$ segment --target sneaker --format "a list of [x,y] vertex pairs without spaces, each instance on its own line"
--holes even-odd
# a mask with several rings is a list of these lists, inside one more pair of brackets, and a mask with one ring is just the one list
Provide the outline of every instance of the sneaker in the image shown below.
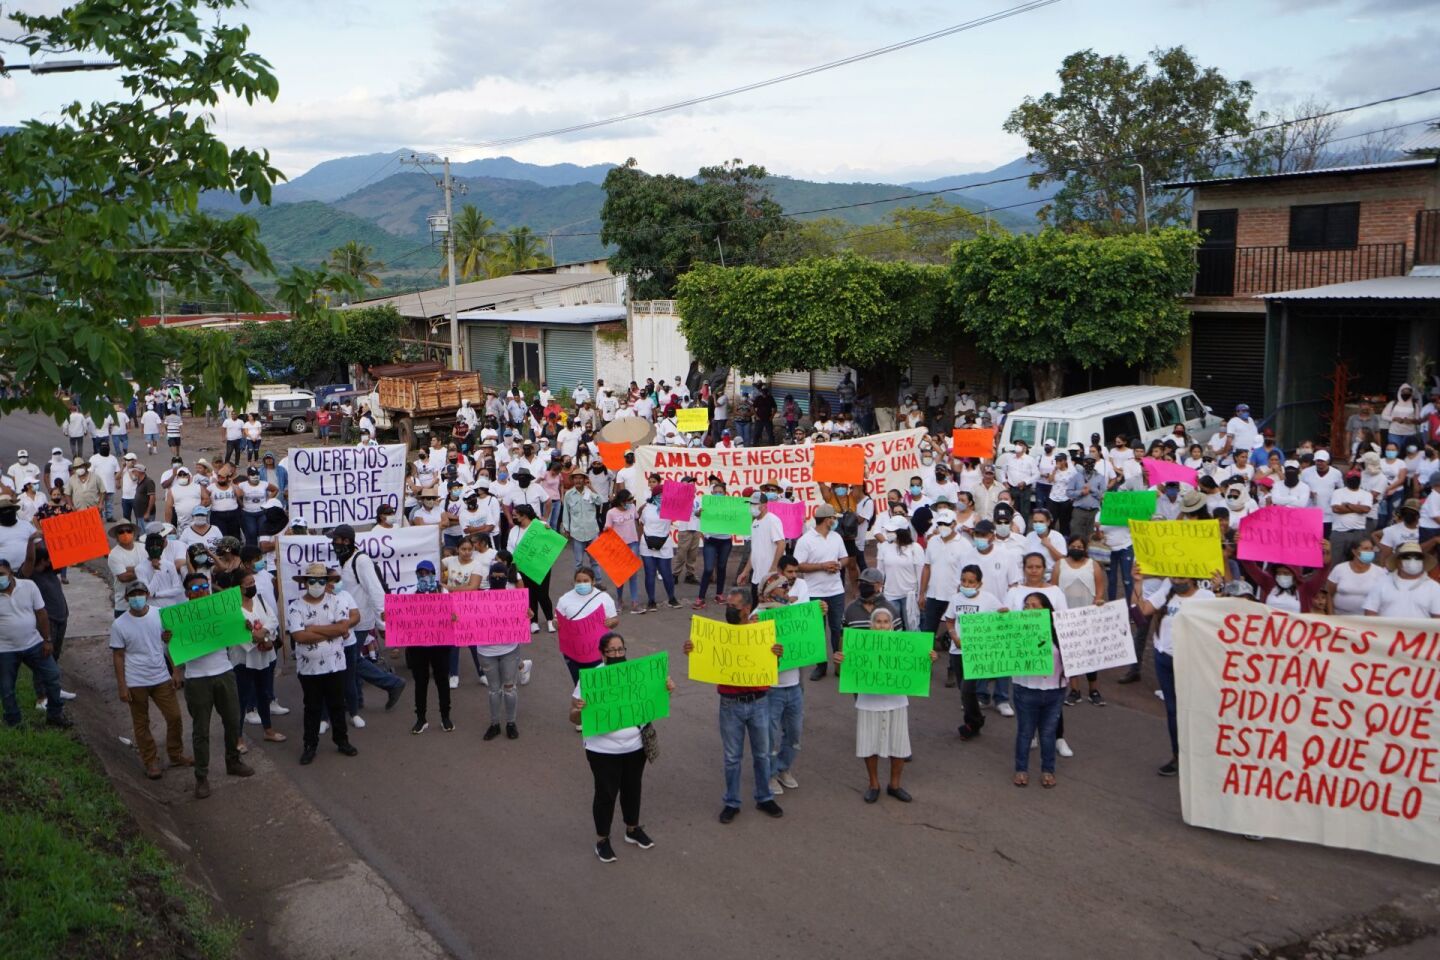
[[1065,758],[1070,758],[1074,756],[1074,752],[1067,742],[1065,738],[1058,738],[1056,741],[1056,750],[1059,756]]
[[783,795],[784,791],[783,787],[777,778],[772,776],[769,780],[769,787],[773,795]]
[[506,724],[506,735],[507,739],[515,740],[519,738],[518,727],[514,722]]
[[681,603],[675,598],[671,598],[666,602],[666,606],[673,609],[678,609],[681,607]]
[[301,765],[308,765],[314,762],[316,754],[316,748],[312,746],[306,746],[303,750],[299,761]]
[[456,728],[452,720],[449,716],[443,716],[441,719],[441,727],[444,732],[454,732]]
[[595,852],[599,860],[603,863],[611,863],[616,862],[617,858],[608,838],[599,841],[594,845]]
[[556,624],[554,620],[548,621],[547,632],[553,634],[557,632]]
[[989,709],[992,705],[991,698],[987,695],[977,695],[977,703],[981,709]]
[[706,603],[703,597],[694,601],[691,606],[691,610],[702,610],[706,608]]
[[46,710],[48,706],[48,698],[37,699],[35,706],[35,709],[42,712]]
[[1133,670],[1120,677],[1117,682],[1121,684],[1128,684],[1136,682],[1141,679],[1141,673],[1137,670]]
[[643,614],[645,611],[637,602],[633,601],[631,603],[630,612],[633,614]]
[[1178,775],[1178,761],[1173,759],[1159,768],[1157,774],[1163,777],[1173,777]]
[[337,750],[344,755],[351,757],[358,755],[358,748],[348,741],[336,745]]
[[245,713],[244,722],[249,725],[261,725],[261,720],[257,711],[251,711]]
[[366,727],[366,723],[362,716],[358,714],[350,716],[350,722],[353,727],[364,729]]
[[1002,701],[997,704],[997,709],[1000,715],[1008,718],[1015,716],[1015,711],[1008,701]]
[[398,703],[402,696],[405,688],[405,684],[403,682],[388,690],[386,702],[383,709],[388,712]]
[[489,684],[488,679],[484,674],[480,674],[479,681],[480,685],[488,688]]
[[656,612],[658,609],[656,602],[648,602],[645,608],[645,612]]
[[793,790],[799,787],[798,781],[790,770],[780,771],[776,778],[785,788]]
[[583,726],[580,724],[573,724],[575,732],[583,732]]
[[274,715],[286,715],[291,712],[290,708],[285,707],[277,701],[272,701],[270,707],[270,712]]
[[449,679],[449,685],[451,689],[456,689],[459,685],[459,679],[458,675],[452,675]]
[[325,735],[330,729],[330,725],[328,721],[322,720],[319,727],[319,735]]
[[412,735],[419,735],[423,733],[427,730],[429,725],[427,721],[421,720],[417,720],[412,727],[410,731]]
[[539,623],[532,621],[530,624],[530,632],[534,634],[539,632]]
[[718,818],[720,823],[727,824],[731,823],[737,815],[740,809],[739,807],[723,806]]
[[211,794],[211,789],[208,780],[202,778],[196,780],[194,791],[194,795],[196,799],[203,799],[208,798]]
[[227,762],[226,767],[226,771],[227,775],[245,778],[253,775],[255,771],[248,765],[243,762],[238,760],[234,762]]
[[632,830],[627,830],[624,836],[625,842],[636,845],[643,850],[648,850],[654,846],[654,842],[646,833],[642,827],[636,827]]
[[1163,702],[1165,699],[1165,695],[1163,690],[1156,689],[1154,692],[1155,697]]
[[783,816],[783,810],[773,799],[757,803],[756,808],[774,818],[779,818]]
[[957,732],[961,741],[968,741],[975,738],[980,734],[980,730],[971,727],[967,724],[962,724],[957,728]]
[[481,740],[489,741],[499,737],[501,733],[501,727],[497,724],[492,723],[487,728]]
[[1101,707],[1105,706],[1107,702],[1098,689],[1096,690],[1091,690],[1088,697],[1089,701],[1092,705]]
[[60,695],[61,699],[65,701],[70,701],[77,698],[77,694],[73,692],[62,689]]
[[530,684],[533,666],[533,660],[526,659],[521,661],[519,673],[519,683],[521,686]]
[[1078,689],[1071,688],[1067,693],[1064,702],[1064,706],[1072,706],[1081,702],[1082,697]]

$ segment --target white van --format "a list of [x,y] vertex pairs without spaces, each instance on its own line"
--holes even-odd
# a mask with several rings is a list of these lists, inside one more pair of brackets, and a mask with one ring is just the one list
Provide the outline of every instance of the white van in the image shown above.
[[1204,443],[1225,425],[1225,421],[1215,415],[1187,388],[1142,385],[1113,387],[1035,403],[1023,407],[1008,416],[1004,424],[1002,444],[1024,441],[1035,451],[1046,439],[1054,440],[1060,450],[1077,443],[1088,448],[1093,434],[1099,434],[1101,447],[1107,449],[1117,435],[1126,435],[1132,449],[1147,447],[1154,440],[1171,436],[1176,423],[1183,423],[1192,442]]

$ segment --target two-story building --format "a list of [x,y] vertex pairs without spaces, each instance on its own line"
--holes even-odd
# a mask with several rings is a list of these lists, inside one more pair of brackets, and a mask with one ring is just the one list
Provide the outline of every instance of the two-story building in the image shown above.
[[1203,234],[1194,290],[1186,302],[1193,315],[1192,336],[1179,352],[1177,366],[1156,380],[1192,387],[1217,413],[1228,414],[1239,401],[1271,415],[1283,443],[1326,434],[1329,420],[1344,413],[1345,402],[1358,396],[1392,394],[1399,383],[1429,377],[1440,350],[1440,157],[1424,158],[1278,174],[1168,183],[1165,188],[1193,190],[1193,227]]

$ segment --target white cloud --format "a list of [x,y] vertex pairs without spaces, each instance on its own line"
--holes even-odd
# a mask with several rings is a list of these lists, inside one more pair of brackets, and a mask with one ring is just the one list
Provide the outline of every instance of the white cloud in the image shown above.
[[[1329,91],[1347,103],[1399,94],[1434,85],[1440,74],[1440,30],[1432,25],[1402,36],[1393,36],[1348,48],[1333,59],[1326,86]],[[1428,109],[1430,114],[1440,113],[1440,99],[1431,96],[1420,109]]]

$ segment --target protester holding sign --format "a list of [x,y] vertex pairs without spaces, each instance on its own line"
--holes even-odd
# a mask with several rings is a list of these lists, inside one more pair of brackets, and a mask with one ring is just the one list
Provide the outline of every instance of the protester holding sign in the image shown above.
[[[1066,681],[1052,624],[1049,628],[1053,653],[1053,669],[1045,675],[1018,675],[1011,678],[1017,722],[1015,746],[1015,771],[1013,782],[1016,787],[1026,787],[1029,781],[1028,767],[1032,738],[1038,736],[1041,756],[1041,786],[1048,789],[1056,786],[1055,761],[1059,738],[1058,727],[1062,718]],[[1052,599],[1045,592],[1033,591],[1025,596],[1023,609],[1053,611]]]
[[343,641],[350,631],[350,607],[328,591],[329,577],[324,563],[310,563],[302,574],[293,578],[302,591],[302,595],[288,601],[287,628],[296,651],[296,666],[304,696],[304,732],[301,765],[313,763],[318,745],[322,707],[327,709],[331,719],[331,736],[340,753],[354,757],[359,751],[350,743],[345,716],[344,682],[346,663]]
[[163,628],[158,611],[149,605],[149,589],[142,581],[131,581],[126,587],[127,612],[113,620],[109,641],[119,700],[129,705],[134,740],[148,779],[156,780],[162,776],[156,744],[150,729],[149,705],[152,701],[159,709],[166,726],[166,749],[172,767],[191,767],[194,761],[183,752],[183,723],[176,691],[184,682],[180,669],[172,665],[162,637]]
[[[767,695],[770,723],[771,751],[770,790],[776,795],[781,795],[785,789],[797,789],[799,785],[792,768],[801,745],[804,714],[804,696],[799,667],[823,660],[825,655],[824,605],[821,601],[819,608],[816,642],[818,659],[809,658],[793,661],[795,665],[786,665],[785,660],[793,656],[804,644],[782,636],[782,621],[777,618],[777,643],[788,652],[778,669],[776,682]],[[808,588],[803,580],[797,579],[793,584],[781,574],[770,574],[762,588],[762,602],[757,609],[757,619],[764,620],[768,616],[762,611],[796,609],[801,602],[809,602]]]
[[[841,572],[849,558],[843,540],[836,530],[837,516],[835,509],[827,504],[823,504],[814,511],[814,527],[797,541],[794,554],[800,565],[799,569],[807,584],[811,596],[827,604],[827,624],[832,652],[838,651],[842,644],[845,589]],[[809,678],[813,681],[823,678],[827,672],[827,665],[822,662],[815,667]]]
[[[713,580],[715,603],[723,603],[727,576],[728,562],[733,543],[731,535],[702,532],[703,541],[702,550],[703,568],[699,580],[698,595],[691,608],[696,610],[705,609],[707,592]],[[713,481],[710,492],[713,497],[722,497],[726,495],[724,483]],[[699,511],[699,497],[696,499],[696,516]]]
[[[1105,604],[1107,596],[1104,574],[1099,563],[1089,556],[1086,543],[1080,537],[1072,537],[1067,544],[1065,557],[1055,564],[1051,576],[1051,584],[1059,588],[1065,597],[1067,609]],[[1090,703],[1102,707],[1106,702],[1097,687],[1098,673],[1088,672],[1086,676]],[[1071,676],[1066,705],[1079,703],[1081,698],[1077,676]]]
[[1170,578],[1154,580],[1149,586],[1138,562],[1133,570],[1135,586],[1131,602],[1143,616],[1152,617],[1158,612],[1162,614],[1157,626],[1153,626],[1155,667],[1165,705],[1172,758],[1157,771],[1160,776],[1170,777],[1178,774],[1179,753],[1174,668],[1174,622],[1183,604],[1195,599],[1215,599],[1215,594],[1208,586],[1201,588],[1193,578]]
[[640,545],[640,553],[644,568],[647,603],[645,612],[657,611],[655,593],[656,577],[658,573],[667,595],[667,607],[678,609],[681,605],[675,595],[675,577],[672,563],[675,551],[675,544],[672,534],[676,524],[661,515],[662,487],[657,483],[650,488],[649,498],[641,510],[639,516],[642,537]]
[[964,616],[971,614],[999,612],[1001,602],[992,594],[983,589],[983,572],[977,564],[967,564],[961,570],[958,590],[942,617],[942,630],[949,638],[950,673],[959,685],[962,705],[962,724],[956,729],[961,741],[967,741],[979,735],[985,723],[984,715],[977,696],[977,680],[967,677],[964,671],[963,648]]
[[[616,603],[607,593],[596,586],[593,568],[583,567],[575,572],[573,588],[556,600],[555,609],[560,621],[560,645],[562,654],[573,681],[578,682],[579,669],[592,667],[600,662],[598,646],[592,642],[579,640],[580,636],[586,633],[593,637],[593,632],[579,630],[574,626],[598,617],[604,629],[612,629],[620,622]],[[576,647],[575,642],[584,642],[584,648]],[[572,642],[571,634],[576,634],[577,640]]]
[[242,611],[252,638],[252,643],[227,648],[234,668],[241,709],[245,722],[261,725],[264,739],[269,742],[285,742],[287,737],[273,729],[271,721],[271,702],[274,698],[274,673],[277,657],[275,646],[278,641],[279,620],[273,596],[268,596],[257,587],[255,574],[242,568],[215,574],[215,586],[222,590],[236,587],[240,589]]
[[[618,489],[615,494],[611,508],[606,513],[604,523],[605,530],[614,532],[638,558],[638,545],[639,539],[638,514],[633,493],[625,489]],[[616,603],[623,603],[623,594],[627,584],[630,592],[631,612],[637,614],[642,612],[639,602],[640,569],[644,565],[637,563],[636,570],[625,583],[616,583]]]
[[[550,557],[550,565],[544,565],[543,576],[537,577],[531,575],[539,571],[533,569],[528,573],[522,568],[520,572],[530,596],[532,614],[537,628],[542,614],[550,633],[556,632],[555,616],[550,594],[550,584],[551,568],[560,551],[556,549]],[[560,550],[563,550],[563,536],[549,532],[549,528],[538,522],[536,511],[531,506],[523,504],[513,508],[511,513],[513,525],[507,543],[508,550],[516,559],[517,568],[521,566],[520,545],[533,524],[538,527],[533,536],[542,537],[546,535],[561,538]]]
[[[414,679],[414,705],[416,720],[411,729],[411,735],[420,735],[428,729],[427,711],[428,689],[432,676],[436,687],[442,728],[445,732],[453,732],[455,727],[451,719],[451,680],[456,679],[452,674],[452,661],[458,660],[458,648],[452,645],[414,645],[405,647],[405,661]],[[434,564],[429,560],[420,560],[415,567],[416,587],[414,593],[418,595],[438,595],[447,591],[439,581]]]

